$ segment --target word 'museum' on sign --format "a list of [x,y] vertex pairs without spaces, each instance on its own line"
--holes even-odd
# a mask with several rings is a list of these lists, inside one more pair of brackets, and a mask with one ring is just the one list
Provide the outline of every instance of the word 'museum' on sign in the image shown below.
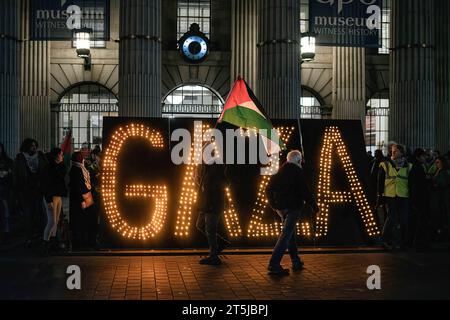
[[[190,163],[186,165],[176,166],[169,161],[158,164],[157,170],[153,164],[149,165],[146,161],[154,161],[158,153],[170,154],[171,145],[170,134],[176,125],[163,122],[172,120],[106,118],[104,136],[106,140],[103,165],[101,190],[105,216],[104,223],[108,232],[123,240],[143,242],[159,240],[160,246],[169,246],[177,241],[182,241],[186,245],[195,232],[196,202],[198,197],[195,177],[201,150],[202,138],[214,123],[185,121],[180,125],[192,130],[194,137],[190,157]],[[338,126],[327,126],[322,135],[322,146],[319,159],[313,165],[317,167],[319,173],[316,185],[311,185],[318,198],[320,213],[313,219],[304,218],[297,224],[297,234],[307,239],[327,237],[328,227],[328,217],[333,214],[333,205],[345,203],[353,206],[355,219],[362,220],[365,234],[371,238],[379,234],[378,227],[364,187],[354,166]],[[237,174],[243,183],[239,186],[231,184],[224,191],[226,203],[224,213],[224,226],[230,238],[247,244],[252,240],[272,240],[281,232],[282,225],[269,206],[264,191],[273,173],[277,171],[280,163],[286,156],[286,151],[271,157],[270,165],[265,167],[265,175],[259,175],[260,171],[251,179],[241,178],[251,171],[246,165],[238,165]],[[336,152],[340,158],[350,190],[342,192],[332,191],[332,157]],[[298,148],[299,126],[292,122],[287,125],[275,125],[281,138],[289,150]],[[146,149],[148,156],[133,157],[128,155],[128,145],[141,150]],[[136,170],[140,161],[149,170],[132,175],[124,174],[127,170]],[[255,181],[244,186],[247,190],[245,197],[239,197],[238,188],[248,180]],[[145,209],[131,209],[126,205],[138,201],[145,203]],[[246,138],[257,135],[256,131],[240,129],[241,135]],[[154,179],[154,175],[165,171],[171,174],[165,178]],[[131,210],[139,219],[127,219]],[[130,157],[128,163],[122,160],[123,156]]]

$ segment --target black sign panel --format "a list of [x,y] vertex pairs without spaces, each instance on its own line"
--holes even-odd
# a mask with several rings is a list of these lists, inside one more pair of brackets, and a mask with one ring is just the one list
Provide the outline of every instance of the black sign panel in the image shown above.
[[[109,247],[144,248],[188,248],[205,246],[205,239],[196,228],[197,213],[196,206],[197,189],[194,184],[196,166],[192,164],[174,165],[171,155],[180,142],[171,140],[177,130],[181,129],[192,134],[192,152],[200,132],[215,126],[215,120],[166,119],[119,118],[105,118],[103,131],[104,145],[102,172],[102,208],[103,214],[101,226],[102,242]],[[227,164],[228,190],[224,190],[226,202],[221,232],[231,240],[234,246],[245,247],[273,246],[281,226],[280,219],[265,203],[264,187],[270,177],[261,175],[262,163],[250,165]],[[286,142],[287,148],[280,156],[280,164],[284,162],[289,151],[301,148],[301,139],[304,145],[307,163],[305,168],[311,189],[317,194],[321,169],[320,154],[324,144],[325,132],[331,127],[340,130],[361,185],[363,194],[367,194],[368,168],[361,126],[359,122],[334,121],[330,122],[314,121],[301,123],[303,139],[300,138],[299,123],[295,121],[274,121],[274,126],[280,130],[281,138]],[[358,207],[350,201],[345,205],[330,206],[329,232],[315,239],[317,218],[307,210],[298,226],[298,233],[304,245],[321,244],[351,245],[367,243],[369,236]],[[332,173],[332,190],[351,190],[345,170],[339,168],[339,160],[336,160],[336,167]],[[248,152],[250,141],[247,137],[245,144]],[[224,159],[229,151],[224,144]],[[221,131],[228,129],[222,126]]]

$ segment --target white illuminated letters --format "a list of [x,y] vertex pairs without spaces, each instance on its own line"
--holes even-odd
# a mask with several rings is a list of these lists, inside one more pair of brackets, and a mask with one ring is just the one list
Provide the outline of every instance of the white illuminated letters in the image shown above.
[[147,225],[143,226],[131,226],[123,218],[118,208],[117,197],[122,190],[117,190],[118,161],[118,157],[123,147],[128,139],[144,138],[156,149],[164,149],[164,142],[160,133],[142,125],[131,124],[123,128],[119,128],[112,136],[111,141],[106,150],[104,159],[102,180],[102,193],[106,214],[113,229],[120,233],[124,238],[144,240],[155,237],[161,229],[167,214],[167,203],[168,199],[166,186],[151,186],[137,185],[127,186],[125,192],[125,196],[132,198],[138,197],[145,198],[154,198],[156,205],[152,217]]
[[[328,229],[328,218],[331,205],[343,203],[355,203],[362,218],[369,236],[375,236],[380,234],[380,232],[374,218],[374,215],[350,158],[342,138],[339,128],[335,127],[326,127],[325,135],[320,157],[320,172],[318,186],[318,200],[320,211],[317,217],[317,231],[316,236],[318,237],[327,235]],[[343,164],[346,175],[350,186],[350,190],[341,192],[331,190],[331,176],[333,148],[336,148],[338,154]]]

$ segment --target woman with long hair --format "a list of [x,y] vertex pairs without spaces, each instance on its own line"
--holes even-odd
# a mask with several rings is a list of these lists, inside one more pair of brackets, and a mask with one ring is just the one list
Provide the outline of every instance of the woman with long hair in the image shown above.
[[62,208],[62,198],[67,196],[67,191],[65,181],[66,171],[63,162],[63,154],[62,150],[54,147],[48,155],[48,164],[45,169],[42,178],[42,186],[44,194],[44,202],[47,212],[47,224],[43,234],[44,248],[44,254],[48,254],[50,245],[51,244],[53,248],[57,248],[56,237],[58,225]]

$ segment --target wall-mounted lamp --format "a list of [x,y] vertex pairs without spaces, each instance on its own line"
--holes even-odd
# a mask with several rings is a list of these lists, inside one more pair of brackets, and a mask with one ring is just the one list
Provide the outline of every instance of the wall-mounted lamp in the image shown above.
[[303,33],[301,36],[301,55],[302,63],[305,62],[309,62],[313,61],[315,57],[316,47],[316,40],[314,35],[310,33]]
[[84,59],[85,60],[84,67],[86,71],[91,70],[91,56],[90,47],[91,35],[93,32],[93,30],[88,28],[83,28],[81,29],[76,29],[74,32],[74,36],[76,47],[77,56]]

